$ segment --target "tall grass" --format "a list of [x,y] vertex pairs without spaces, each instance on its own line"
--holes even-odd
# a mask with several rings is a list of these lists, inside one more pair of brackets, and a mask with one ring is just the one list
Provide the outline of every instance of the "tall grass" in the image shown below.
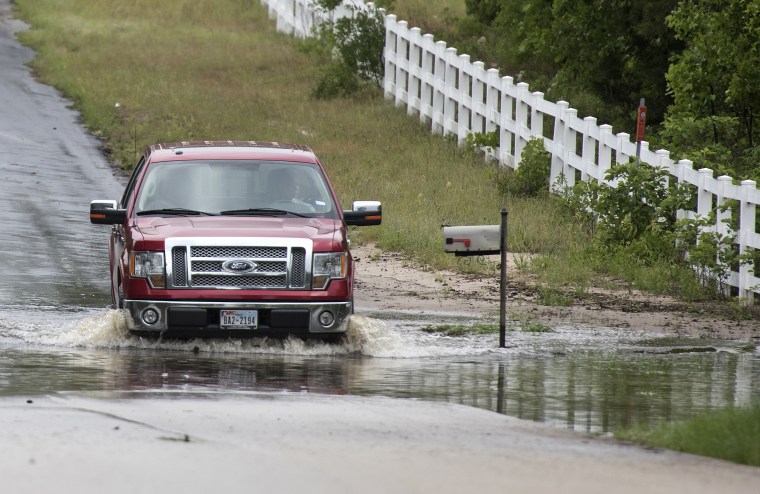
[[742,408],[729,408],[682,422],[663,425],[654,429],[642,428],[634,428],[616,433],[616,437],[644,444],[728,460],[736,463],[760,466],[760,403],[753,406]]
[[[248,139],[303,143],[311,146],[322,159],[345,207],[357,198],[383,200],[385,215],[382,227],[356,230],[353,240],[379,243],[384,248],[403,252],[434,268],[457,268],[457,259],[443,253],[441,224],[498,224],[502,206],[509,210],[509,243],[512,250],[536,252],[562,252],[586,240],[562,218],[552,201],[544,199],[509,199],[498,194],[493,167],[477,155],[429,132],[428,128],[384,100],[379,88],[367,87],[356,98],[320,101],[310,96],[325,61],[299,49],[299,41],[277,32],[258,0],[130,0],[16,0],[16,14],[33,26],[21,38],[39,53],[31,65],[39,76],[73,99],[90,131],[102,137],[114,163],[129,168],[147,144],[158,142],[195,139]],[[477,264],[461,264],[460,269],[477,269]]]

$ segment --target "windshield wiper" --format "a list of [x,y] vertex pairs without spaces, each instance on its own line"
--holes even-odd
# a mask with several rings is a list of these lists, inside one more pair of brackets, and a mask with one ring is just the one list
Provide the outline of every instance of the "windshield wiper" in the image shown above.
[[221,211],[219,215],[246,215],[257,216],[255,215],[266,216],[293,215],[299,217],[309,217],[309,216],[291,211],[274,208],[249,208],[245,209],[240,209]]
[[146,210],[135,213],[139,215],[164,214],[169,215],[194,215],[215,216],[215,214],[202,211],[193,210],[184,208],[167,208],[163,209],[158,209]]

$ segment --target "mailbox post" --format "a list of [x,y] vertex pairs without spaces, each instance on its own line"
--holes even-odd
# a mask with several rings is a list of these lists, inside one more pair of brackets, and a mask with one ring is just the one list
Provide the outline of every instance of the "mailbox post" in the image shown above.
[[507,259],[507,210],[503,208],[501,212],[501,225],[461,226],[447,226],[443,228],[444,238],[444,250],[457,256],[501,255],[500,289],[500,335],[499,346],[503,349],[506,345],[506,281]]

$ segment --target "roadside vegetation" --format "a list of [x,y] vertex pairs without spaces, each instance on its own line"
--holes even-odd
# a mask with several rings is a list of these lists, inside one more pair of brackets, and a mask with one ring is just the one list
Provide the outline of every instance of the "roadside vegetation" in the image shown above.
[[[31,64],[41,79],[61,89],[81,111],[86,127],[101,139],[113,162],[129,170],[145,146],[157,142],[199,139],[273,140],[309,144],[324,161],[345,208],[355,199],[383,200],[386,213],[382,228],[354,231],[354,242],[376,242],[382,249],[400,252],[430,268],[494,274],[497,266],[492,259],[459,259],[442,252],[442,225],[498,224],[502,206],[509,210],[508,249],[532,255],[519,268],[534,273],[540,285],[540,299],[546,304],[565,305],[597,286],[675,295],[692,302],[722,297],[722,286],[710,277],[713,270],[745,261],[734,257],[716,265],[716,256],[730,239],[699,239],[705,255],[684,262],[683,245],[697,245],[693,226],[673,222],[673,204],[659,204],[669,190],[654,190],[646,200],[658,207],[641,216],[634,205],[607,189],[569,189],[559,198],[547,195],[548,158],[537,141],[530,143],[516,174],[484,161],[477,148],[488,143],[489,136],[474,136],[466,147],[436,135],[385,100],[376,84],[380,75],[377,17],[369,13],[352,23],[336,22],[305,42],[275,32],[264,7],[252,0],[136,2],[69,0],[16,0],[16,13],[33,26],[20,37],[39,53]],[[482,2],[454,0],[433,3],[415,0],[375,2],[439,36],[452,35],[452,47],[461,40],[466,52],[476,32],[483,32],[474,45],[485,51],[496,39],[476,7]],[[622,181],[647,179],[626,163],[615,171]],[[605,224],[603,211],[616,200],[615,215]],[[334,8],[338,0],[319,0],[325,10]],[[492,57],[507,55],[493,46]],[[607,195],[602,209],[595,199]],[[746,311],[734,311],[738,317],[747,317]],[[490,2],[505,8],[510,2]]]
[[734,407],[721,410],[681,422],[662,425],[654,428],[636,427],[620,431],[615,434],[616,438],[637,443],[700,455],[714,457],[741,464],[760,466],[760,444],[757,439],[760,435],[760,404],[746,407]]
[[[499,324],[489,323],[476,323],[472,324],[450,324],[430,325],[420,328],[423,332],[440,334],[446,336],[457,337],[471,335],[496,334],[500,333],[500,328]],[[553,332],[552,328],[548,325],[527,317],[526,319],[518,321],[513,321],[505,326],[505,331],[517,331],[529,333],[544,333]]]

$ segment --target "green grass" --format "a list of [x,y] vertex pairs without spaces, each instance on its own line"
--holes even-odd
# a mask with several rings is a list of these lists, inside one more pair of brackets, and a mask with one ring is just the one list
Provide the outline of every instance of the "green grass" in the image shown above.
[[741,408],[729,408],[674,424],[668,424],[652,429],[640,427],[617,432],[617,438],[638,443],[722,459],[741,464],[760,466],[760,403],[753,406]]
[[463,263],[443,252],[441,225],[499,224],[501,207],[509,210],[509,248],[516,252],[561,252],[584,239],[565,221],[554,203],[545,199],[508,199],[497,191],[494,166],[448,139],[441,138],[384,99],[378,87],[366,87],[354,98],[319,102],[310,96],[325,61],[303,51],[293,37],[276,33],[264,7],[254,0],[166,1],[17,0],[15,13],[33,26],[20,37],[39,54],[31,64],[41,79],[59,88],[77,105],[89,130],[101,138],[114,163],[129,168],[147,145],[157,142],[196,139],[251,139],[301,143],[311,146],[323,160],[344,207],[357,199],[376,199],[384,202],[385,219],[382,227],[359,229],[352,234],[354,242],[376,242],[383,249],[401,252],[435,269],[447,268],[480,272],[494,269],[483,263]]
[[420,329],[424,332],[431,333],[438,333],[447,336],[462,336],[474,334],[490,334],[499,333],[500,328],[498,324],[477,323],[479,324],[466,325],[464,324],[445,324],[430,326],[425,326]]
[[[500,330],[499,324],[487,323],[477,323],[475,324],[450,324],[430,325],[419,328],[424,332],[441,334],[447,336],[460,336],[490,334],[497,334]],[[545,324],[534,320],[528,319],[515,324],[511,324],[504,329],[507,331],[517,331],[532,333],[545,333],[553,331],[551,327]]]

